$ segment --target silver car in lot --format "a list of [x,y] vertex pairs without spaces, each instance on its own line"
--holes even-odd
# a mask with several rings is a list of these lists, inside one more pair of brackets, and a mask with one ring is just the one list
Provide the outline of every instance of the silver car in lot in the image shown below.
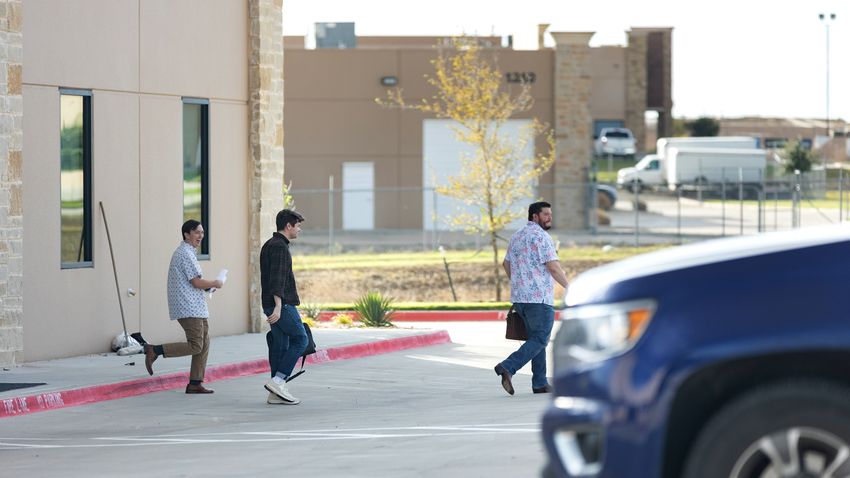
[[619,156],[634,157],[636,150],[636,141],[631,131],[626,128],[603,128],[598,137],[594,142],[594,153],[598,156]]

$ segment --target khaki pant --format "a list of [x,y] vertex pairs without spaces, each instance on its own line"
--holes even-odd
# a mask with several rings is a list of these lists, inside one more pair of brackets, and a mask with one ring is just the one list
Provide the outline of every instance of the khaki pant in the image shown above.
[[162,345],[164,357],[175,357],[191,355],[192,357],[190,372],[190,380],[203,381],[208,356],[210,340],[209,335],[208,320],[201,318],[183,318],[177,320],[185,332],[187,342],[170,343]]

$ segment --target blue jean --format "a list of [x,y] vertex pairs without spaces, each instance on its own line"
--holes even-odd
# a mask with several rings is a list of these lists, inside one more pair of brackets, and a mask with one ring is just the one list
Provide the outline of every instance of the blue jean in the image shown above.
[[[271,376],[273,377],[279,372],[288,378],[290,376],[298,360],[304,352],[308,342],[307,335],[296,307],[289,305],[283,305],[281,310],[280,319],[269,327],[273,338],[269,347],[269,357]],[[268,308],[264,310],[266,317],[273,312],[274,308]]]
[[546,375],[547,371],[546,360],[546,350],[554,323],[554,308],[550,305],[539,303],[514,303],[515,307],[522,317],[527,329],[528,339],[514,352],[500,364],[513,375],[531,360],[532,372],[532,388],[544,388],[548,383]]

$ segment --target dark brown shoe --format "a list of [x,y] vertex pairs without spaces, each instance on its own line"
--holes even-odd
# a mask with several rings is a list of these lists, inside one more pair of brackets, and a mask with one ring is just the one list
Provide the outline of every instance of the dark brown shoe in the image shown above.
[[215,392],[210,389],[205,388],[200,384],[196,385],[192,384],[188,384],[185,391],[186,394],[211,394]]
[[499,364],[494,367],[495,373],[501,377],[501,383],[506,392],[513,396],[514,393],[514,389],[512,385],[510,372]]
[[543,393],[551,393],[552,389],[551,385],[548,384],[543,387],[535,388],[532,389],[534,394]]
[[150,375],[153,375],[153,370],[152,366],[154,362],[159,357],[154,350],[153,345],[147,344],[144,345],[145,361],[145,365],[147,370]]

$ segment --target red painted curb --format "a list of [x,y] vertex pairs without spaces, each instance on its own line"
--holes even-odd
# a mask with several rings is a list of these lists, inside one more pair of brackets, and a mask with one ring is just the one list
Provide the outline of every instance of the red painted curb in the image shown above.
[[[392,317],[392,322],[403,322],[407,321],[418,322],[441,322],[464,321],[494,321],[505,320],[507,310],[430,310],[428,311],[395,311]],[[326,311],[319,314],[318,321],[331,321],[334,316],[340,313],[344,313],[349,315],[353,318],[357,316],[353,311]]]
[[[19,416],[39,412],[134,396],[184,387],[188,380],[188,372],[179,372],[165,375],[138,379],[116,383],[99,385],[0,400],[0,418]],[[452,343],[448,332],[443,330],[430,333],[317,350],[316,354],[308,356],[307,363],[323,363],[340,360],[345,360],[433,345]],[[204,380],[208,382],[268,372],[268,359],[258,359],[249,361],[207,367]]]

